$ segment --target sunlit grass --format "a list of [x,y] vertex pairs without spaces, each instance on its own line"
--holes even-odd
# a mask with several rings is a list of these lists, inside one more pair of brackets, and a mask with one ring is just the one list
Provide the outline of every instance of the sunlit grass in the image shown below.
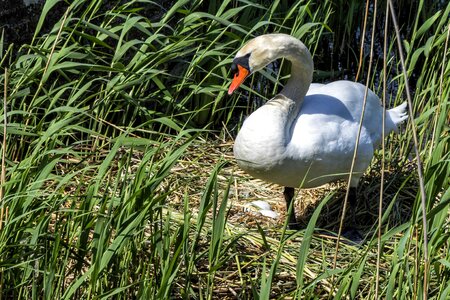
[[[261,299],[291,297],[304,298],[371,298],[375,293],[377,247],[376,231],[380,178],[380,152],[363,180],[359,191],[364,201],[358,203],[359,225],[367,237],[362,245],[342,244],[337,257],[337,267],[332,269],[342,189],[337,186],[312,192],[301,192],[305,229],[298,232],[287,231],[283,217],[272,222],[245,212],[241,207],[252,197],[283,201],[277,188],[252,179],[238,170],[231,153],[232,138],[244,116],[263,100],[272,97],[290,72],[282,61],[248,81],[240,98],[227,96],[228,72],[232,56],[242,43],[255,35],[271,32],[290,33],[303,40],[318,61],[331,59],[331,49],[353,49],[341,62],[347,66],[359,56],[349,41],[360,24],[351,15],[362,15],[363,6],[350,3],[346,20],[341,19],[345,5],[339,1],[316,3],[309,1],[284,2],[210,1],[176,1],[167,11],[148,1],[134,1],[106,8],[98,1],[79,0],[72,3],[50,33],[41,32],[40,27],[58,1],[47,1],[31,45],[4,45],[0,38],[1,100],[6,92],[7,114],[3,194],[0,239],[0,294],[6,298],[29,299],[116,298],[120,299],[211,298]],[[421,298],[423,287],[423,239],[421,231],[422,217],[412,145],[411,122],[417,126],[427,196],[428,242],[430,261],[428,296],[435,299],[447,299],[450,292],[449,220],[450,190],[449,122],[450,64],[448,45],[450,4],[438,8],[420,0],[414,16],[409,16],[402,30],[411,29],[403,41],[408,71],[413,84],[413,115],[397,137],[391,136],[386,146],[386,168],[379,295],[387,299]],[[392,34],[388,57],[388,107],[404,101],[404,83]],[[343,73],[318,62],[315,78],[326,81]],[[377,56],[370,87],[381,96],[381,60]],[[152,9],[161,13],[160,19],[150,18]]]

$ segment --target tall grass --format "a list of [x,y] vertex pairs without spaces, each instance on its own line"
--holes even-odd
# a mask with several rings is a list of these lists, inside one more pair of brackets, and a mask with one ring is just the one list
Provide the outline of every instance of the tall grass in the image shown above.
[[[81,0],[65,3],[50,0],[45,3],[32,43],[25,45],[5,45],[0,38],[1,96],[7,107],[2,109],[3,154],[2,168],[6,181],[2,183],[0,247],[0,295],[5,298],[28,299],[116,298],[121,299],[183,298],[208,299],[223,297],[236,298],[372,298],[375,294],[377,245],[375,221],[366,226],[366,242],[360,245],[342,244],[338,253],[337,268],[332,268],[335,240],[318,229],[320,217],[327,214],[326,206],[335,198],[334,192],[325,194],[309,220],[305,230],[293,233],[282,227],[244,227],[231,216],[238,213],[232,203],[240,196],[236,186],[249,179],[239,174],[230,155],[229,140],[245,115],[256,105],[276,92],[290,70],[283,62],[275,63],[271,69],[253,77],[240,97],[226,97],[228,70],[233,55],[242,43],[255,35],[271,32],[289,33],[303,40],[317,59],[315,77],[319,81],[354,76],[359,57],[359,44],[364,6],[357,1],[294,1],[175,1],[167,10],[152,1],[133,1],[112,5],[96,1]],[[449,221],[450,189],[449,127],[450,65],[448,44],[450,5],[419,1],[416,6],[400,2],[407,13],[399,15],[408,74],[413,82],[413,115],[398,138],[390,137],[385,153],[392,175],[386,178],[385,210],[382,217],[379,295],[387,299],[421,298],[424,288],[430,299],[448,299],[450,292]],[[423,162],[427,204],[429,269],[423,266],[422,210],[413,166],[411,122],[415,122],[420,143],[419,150]],[[405,85],[393,34],[389,38],[387,79],[389,106],[403,102]],[[376,160],[364,185],[368,200],[377,203],[379,186]],[[381,96],[382,55],[375,55],[370,87]],[[43,25],[57,6],[65,12],[50,32],[42,32]],[[407,202],[408,214],[398,210],[399,201]],[[423,285],[424,272],[428,272],[429,287]],[[379,3],[378,14],[383,15],[385,3]],[[363,59],[362,74],[367,70],[367,60]],[[369,35],[383,36],[384,29]]]

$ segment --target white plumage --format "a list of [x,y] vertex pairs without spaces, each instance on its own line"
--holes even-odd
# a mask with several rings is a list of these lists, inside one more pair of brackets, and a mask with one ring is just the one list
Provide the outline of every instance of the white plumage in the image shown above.
[[[293,188],[300,187],[309,188],[318,186],[331,181],[348,178],[364,100],[365,86],[359,83],[348,81],[338,81],[327,84],[311,84],[313,68],[312,58],[307,48],[298,40],[288,35],[280,34],[271,34],[257,37],[246,44],[237,54],[232,67],[236,74],[229,91],[230,95],[240,85],[249,74],[262,68],[275,59],[283,57],[292,62],[291,77],[281,92],[249,116],[245,121],[235,141],[234,154],[239,166],[245,171],[256,178]],[[364,119],[362,126],[356,163],[350,186],[356,187],[360,178],[371,162],[375,149],[379,146],[382,136],[382,118],[383,110],[379,99],[372,91],[368,90]],[[392,131],[397,131],[397,125],[406,119],[406,102],[386,112],[386,135]]]

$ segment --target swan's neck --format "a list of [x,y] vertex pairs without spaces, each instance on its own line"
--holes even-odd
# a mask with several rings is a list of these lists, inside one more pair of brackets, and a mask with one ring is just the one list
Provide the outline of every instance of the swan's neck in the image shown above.
[[268,51],[269,61],[279,58],[285,58],[292,62],[291,72],[291,76],[287,83],[281,92],[249,116],[246,120],[236,139],[234,151],[239,164],[244,170],[257,177],[262,178],[260,172],[264,173],[273,171],[276,172],[277,168],[282,165],[282,161],[286,159],[286,150],[292,136],[293,125],[298,116],[304,98],[312,80],[313,64],[311,56],[307,48],[299,41],[291,37],[283,41],[276,41],[278,46],[274,51]]
[[[306,94],[312,81],[313,66],[313,62],[309,51],[303,43],[295,39],[289,39],[290,42],[285,50],[280,51],[278,56],[285,58],[291,62],[291,76],[280,94],[284,96],[289,105],[294,105],[294,109],[291,108],[290,115],[296,117],[301,107]],[[288,126],[291,124],[285,124]]]
[[285,58],[291,62],[291,75],[288,81],[280,93],[267,103],[276,104],[274,110],[281,110],[282,113],[278,116],[284,119],[279,120],[278,124],[285,127],[278,132],[283,133],[284,136],[279,138],[283,139],[285,147],[290,142],[293,124],[297,118],[306,94],[312,81],[313,66],[313,62],[309,51],[303,43],[293,38],[289,37],[285,47],[281,48],[279,52],[276,56],[278,58]]
[[307,67],[297,61],[291,60],[291,75],[288,81],[280,93],[286,97],[295,101],[300,107],[311,83],[312,79],[312,71],[309,71]]

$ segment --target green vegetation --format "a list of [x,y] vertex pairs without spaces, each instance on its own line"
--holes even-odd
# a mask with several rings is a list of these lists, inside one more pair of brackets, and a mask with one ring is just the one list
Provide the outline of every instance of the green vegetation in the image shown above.
[[[240,97],[226,95],[231,59],[242,43],[255,35],[272,32],[290,33],[299,38],[310,48],[316,62],[316,81],[327,81],[356,73],[364,8],[360,1],[223,1],[177,0],[165,8],[152,1],[131,1],[111,6],[98,1],[80,0],[63,2],[48,0],[43,9],[33,41],[28,45],[5,45],[0,34],[0,84],[2,104],[1,132],[6,142],[2,142],[2,185],[0,235],[0,294],[6,299],[162,299],[173,298],[196,299],[235,298],[242,299],[297,298],[374,298],[377,280],[381,297],[388,299],[421,299],[424,289],[423,279],[427,271],[429,299],[446,299],[450,298],[450,195],[449,112],[450,80],[449,20],[450,4],[424,0],[412,5],[407,1],[399,1],[400,23],[408,73],[412,81],[414,114],[398,136],[391,136],[386,146],[386,167],[380,266],[377,278],[377,217],[380,189],[381,151],[364,179],[360,192],[368,204],[360,203],[366,212],[359,225],[367,237],[363,245],[341,243],[337,257],[337,267],[333,269],[336,239],[317,227],[336,231],[343,189],[338,186],[320,190],[313,196],[321,201],[305,209],[306,228],[298,232],[286,231],[283,217],[276,225],[246,213],[236,204],[247,202],[245,189],[272,197],[280,197],[277,187],[266,188],[238,170],[231,155],[232,138],[244,116],[262,99],[271,98],[290,71],[282,62],[249,80]],[[405,89],[393,30],[389,30],[387,67],[388,107],[403,102]],[[416,124],[425,182],[427,206],[429,267],[424,269],[423,252],[422,217],[410,122]],[[372,74],[367,75],[368,51],[364,53],[360,80],[382,95],[382,56],[384,28],[375,33],[377,42]],[[58,7],[66,12],[48,34],[41,30],[46,18]],[[386,3],[378,3],[377,23],[383,28]],[[374,16],[370,8],[368,26]]]

